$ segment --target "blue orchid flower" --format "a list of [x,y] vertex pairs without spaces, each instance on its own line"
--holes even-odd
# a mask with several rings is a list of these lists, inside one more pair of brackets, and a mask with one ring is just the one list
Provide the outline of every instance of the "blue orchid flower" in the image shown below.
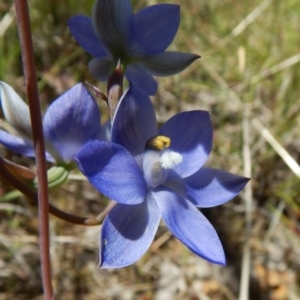
[[225,264],[225,258],[223,249],[216,232],[210,223],[197,208],[211,207],[222,204],[236,196],[247,183],[248,179],[221,170],[209,168],[203,166],[208,157],[212,147],[212,128],[208,112],[200,110],[180,113],[171,118],[158,131],[154,111],[149,97],[137,88],[131,87],[120,101],[112,126],[112,142],[98,141],[92,141],[88,143],[78,152],[75,159],[81,171],[98,190],[108,197],[118,202],[105,218],[102,228],[101,236],[100,267],[105,268],[117,268],[129,265],[138,260],[150,246],[162,218],[172,233],[193,252],[212,263]]
[[[66,163],[70,162],[81,147],[91,139],[100,137],[102,133],[100,126],[100,116],[97,104],[83,84],[78,84],[63,94],[48,107],[43,119],[43,126],[45,139],[46,153],[46,159],[51,162],[62,163]],[[0,143],[12,151],[26,156],[33,157],[35,156],[31,133],[31,124],[29,110],[27,105],[13,89],[7,84],[0,81],[0,97],[2,109],[5,117],[8,122],[18,133],[19,137],[13,135],[3,130],[0,130]]]
[[179,52],[165,51],[174,38],[179,26],[180,17],[179,13],[180,5],[161,4],[150,6],[141,10],[137,14],[133,15],[130,0],[97,0],[93,8],[92,14],[92,18],[82,15],[77,15],[71,18],[68,22],[69,29],[76,40],[85,50],[94,57],[89,63],[89,69],[92,75],[100,80],[105,81],[115,68],[119,60],[124,68],[126,77],[132,84],[136,84],[148,94],[153,96],[157,89],[157,84],[152,76],[169,76],[180,72],[192,63],[196,59],[200,57],[198,55]]

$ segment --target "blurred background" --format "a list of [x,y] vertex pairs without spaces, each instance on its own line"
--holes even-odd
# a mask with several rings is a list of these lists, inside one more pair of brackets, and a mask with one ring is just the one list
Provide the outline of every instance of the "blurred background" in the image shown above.
[[[262,300],[300,299],[300,166],[300,67],[300,0],[244,0],[192,0],[178,1],[133,0],[132,4],[135,12],[148,5],[166,3],[181,4],[181,21],[178,33],[169,49],[199,54],[203,57],[179,75],[158,79],[159,89],[153,100],[159,125],[180,111],[202,109],[210,111],[214,132],[213,150],[207,165],[253,178],[246,188],[238,197],[222,206],[202,211],[215,227],[223,244],[227,259],[226,268],[211,264],[193,254],[171,235],[162,223],[150,249],[135,265],[117,270],[98,270],[99,227],[74,226],[51,216],[51,251],[54,287],[57,299],[119,299],[162,300],[175,299],[232,300],[239,299],[241,278],[248,274],[250,278],[249,299]],[[66,24],[69,18],[78,13],[90,15],[94,0],[45,1],[29,0],[37,72],[41,103],[44,110],[59,94],[81,81],[89,81],[105,91],[105,85],[95,81],[88,72],[87,64],[91,57],[80,48],[71,36]],[[43,299],[40,272],[37,221],[37,209],[23,196],[11,199],[5,196],[13,189],[7,184],[0,181],[0,300]],[[8,83],[26,100],[24,82],[13,1],[0,0],[0,79]],[[108,203],[86,180],[69,180],[65,185],[51,192],[51,202],[67,212],[88,216],[97,216]],[[14,154],[1,147],[0,155],[34,170],[34,161]],[[109,117],[105,106],[99,102],[104,122]],[[251,253],[251,264],[243,263],[249,249]],[[0,127],[7,129],[5,122],[1,118]]]

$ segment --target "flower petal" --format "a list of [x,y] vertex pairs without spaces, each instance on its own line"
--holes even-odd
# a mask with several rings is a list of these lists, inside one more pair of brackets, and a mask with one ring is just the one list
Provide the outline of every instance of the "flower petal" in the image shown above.
[[[16,153],[21,154],[28,157],[35,157],[35,154],[33,145],[31,141],[27,141],[20,138],[12,135],[2,130],[0,130],[0,144],[1,144],[10,150]],[[48,153],[46,151],[46,160],[49,162],[55,162],[54,158]]]
[[206,168],[202,168],[191,176],[184,179],[187,189],[187,194],[191,202],[195,205],[203,208],[216,206],[224,203],[228,201],[234,197],[242,190],[249,180],[249,178],[238,176],[231,173],[216,169]]
[[25,156],[31,157],[35,157],[34,148],[32,143],[28,141],[24,141],[24,140],[20,138],[10,134],[2,130],[0,130],[0,144],[1,144],[10,150],[16,153],[21,154]]
[[225,265],[225,255],[221,243],[215,230],[208,220],[204,216],[194,205],[179,195],[172,192],[172,191],[165,189],[166,190],[161,189],[152,193],[158,205],[162,215],[162,217],[168,227],[173,234],[194,253],[211,262],[223,265]]
[[96,57],[108,56],[109,54],[105,48],[101,44],[94,31],[91,18],[83,15],[76,15],[69,19],[67,23],[72,35],[80,46],[87,52],[93,56]]
[[156,119],[153,107],[149,97],[140,89],[134,86],[131,86],[121,99],[117,107],[112,127],[112,141],[123,146],[134,156],[141,154],[144,152],[147,140],[157,134]]
[[114,62],[112,57],[110,56],[104,56],[106,57],[96,58],[95,58],[90,61],[89,60],[88,68],[91,74],[97,79],[101,81],[106,81],[108,78],[110,74],[114,69]]
[[151,73],[152,75],[157,76],[168,76],[176,74],[182,71],[189,66],[192,62],[200,57],[199,55],[187,53],[166,51],[152,56],[145,56],[140,59],[139,62],[145,65]]
[[127,205],[117,204],[108,215],[104,221],[101,233],[101,239],[100,268],[118,268],[127,266],[135,262],[146,252],[153,240],[158,227],[161,216],[156,203],[150,193],[143,203],[136,205]]
[[135,160],[127,150],[121,146],[113,143],[95,140],[88,143],[82,148],[76,156],[75,159],[81,171],[98,190],[109,198],[115,200],[120,203],[132,205],[143,202],[147,191],[147,187],[142,174]]
[[71,161],[81,147],[98,133],[100,129],[100,116],[98,107],[94,99],[83,85],[84,84],[77,84],[72,88],[61,96],[50,105],[44,117],[44,131],[45,135],[55,148],[65,162]]
[[123,56],[128,49],[129,49],[131,36],[131,31],[133,15],[130,0],[97,0],[93,8],[92,15],[93,26],[96,34],[103,44],[106,49],[115,57]]
[[99,132],[95,138],[96,139],[98,139],[106,141],[111,141],[111,130],[112,124],[111,126],[111,121],[110,119],[104,123],[101,127]]
[[180,113],[171,118],[160,128],[159,133],[161,135],[165,135],[171,139],[171,145],[169,149],[180,154],[183,159],[181,163],[173,168],[182,178],[187,177],[198,171],[207,159],[210,153],[212,146],[212,140],[213,134],[209,114],[207,111],[202,111],[193,111]]
[[138,12],[134,17],[133,28],[134,36],[143,52],[141,52],[145,55],[150,55],[158,53],[164,51],[170,44],[173,40],[175,36],[179,26],[180,18],[180,5],[162,4],[158,4],[147,7]]
[[143,162],[143,171],[144,177],[148,186],[148,187],[153,188],[165,182],[165,181],[168,176],[169,171],[163,168],[162,168],[160,160],[160,155],[159,151],[148,149],[144,152],[142,164]]
[[29,109],[27,105],[14,90],[13,88],[4,82],[0,81],[0,99],[4,115],[6,119],[14,128],[23,137],[31,141],[32,134],[31,127],[31,123]]
[[134,63],[127,66],[125,74],[126,77],[132,86],[136,86],[140,88],[145,93],[148,95],[155,95],[158,85],[155,79],[150,75],[148,69],[147,71],[146,67],[139,63]]

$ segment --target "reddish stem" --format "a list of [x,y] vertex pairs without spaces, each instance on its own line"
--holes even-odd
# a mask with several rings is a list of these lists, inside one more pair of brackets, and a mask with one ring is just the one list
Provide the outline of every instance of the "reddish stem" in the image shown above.
[[32,127],[32,132],[34,144],[37,170],[38,186],[38,207],[40,250],[42,278],[45,299],[50,300],[54,299],[53,290],[51,280],[51,267],[49,247],[49,213],[48,194],[47,171],[45,156],[45,150],[42,123],[35,67],[31,32],[28,5],[27,0],[15,0],[16,15],[23,62],[27,94]]

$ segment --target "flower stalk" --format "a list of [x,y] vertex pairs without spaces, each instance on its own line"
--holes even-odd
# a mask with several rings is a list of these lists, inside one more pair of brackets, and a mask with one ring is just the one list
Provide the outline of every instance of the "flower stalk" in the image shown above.
[[32,126],[32,132],[36,156],[36,160],[38,184],[38,201],[39,211],[38,215],[39,221],[40,257],[41,261],[42,280],[43,284],[45,299],[48,300],[54,299],[53,290],[51,280],[51,266],[49,248],[49,212],[48,193],[47,170],[45,156],[45,149],[41,114],[36,75],[32,41],[28,5],[27,1],[21,0],[15,0],[16,16],[22,55],[26,87],[28,98],[29,107]]

